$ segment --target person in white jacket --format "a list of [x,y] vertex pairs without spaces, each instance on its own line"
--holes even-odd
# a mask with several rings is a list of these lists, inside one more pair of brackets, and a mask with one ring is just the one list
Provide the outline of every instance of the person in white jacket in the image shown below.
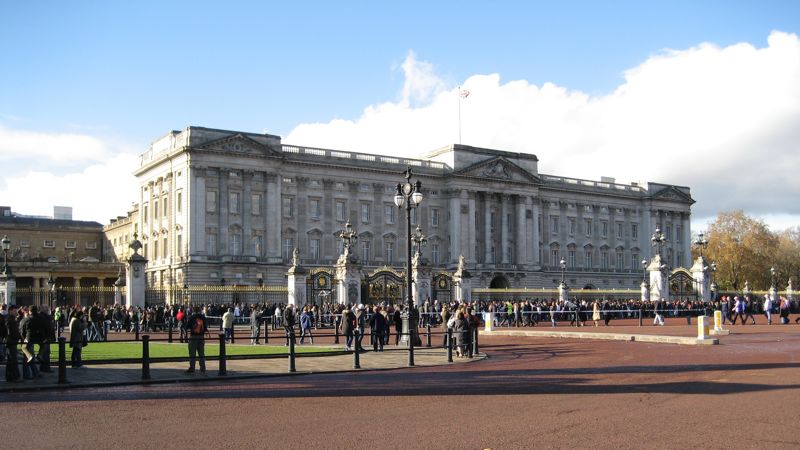
[[771,317],[772,305],[772,301],[769,294],[765,295],[765,300],[763,304],[763,309],[768,321],[768,325],[771,325],[772,321]]

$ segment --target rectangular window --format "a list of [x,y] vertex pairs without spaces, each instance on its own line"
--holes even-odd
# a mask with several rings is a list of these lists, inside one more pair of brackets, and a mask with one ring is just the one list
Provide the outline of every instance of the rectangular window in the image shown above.
[[493,245],[490,250],[490,259],[489,263],[491,264],[495,264],[497,259],[496,256],[496,249]]
[[390,264],[394,261],[395,257],[395,243],[393,242],[386,242],[385,247],[386,247],[385,256],[385,263]]
[[259,194],[251,194],[251,215],[257,216],[261,215],[261,204],[262,196]]
[[605,252],[601,252],[601,268],[604,269],[608,269],[609,267],[609,256],[608,252],[603,251]]
[[617,252],[616,255],[616,266],[617,270],[622,270],[624,267],[624,254],[621,252]]
[[676,257],[677,258],[675,266],[683,266],[683,252],[677,252]]
[[551,266],[554,267],[559,267],[560,265],[560,254],[558,249],[552,249],[551,252]]
[[573,250],[569,250],[568,253],[567,263],[570,268],[574,268],[576,265],[576,252]]
[[309,214],[311,219],[319,219],[321,215],[321,203],[320,199],[310,199],[309,204]]
[[592,220],[590,219],[585,219],[584,224],[584,229],[586,237],[591,237],[592,235]]
[[44,240],[43,243],[43,247],[48,248],[54,248],[55,246],[55,241],[53,240]]
[[153,242],[153,249],[152,247],[153,253],[152,257],[155,261],[156,260],[159,258],[159,243],[157,239],[154,239]]
[[346,202],[343,200],[337,200],[335,203],[336,220],[339,221],[345,221],[347,216],[346,211]]
[[[19,242],[20,247],[26,248],[30,247],[30,241],[26,239],[21,239]],[[87,244],[88,246],[88,243]]]
[[293,197],[282,197],[282,213],[284,218],[292,218],[294,214],[294,206]]
[[207,191],[206,196],[206,212],[217,212],[217,191]]
[[664,233],[664,236],[668,242],[672,240],[672,238],[671,234],[672,230],[671,226],[667,226]]
[[370,221],[370,216],[371,211],[370,204],[366,203],[361,203],[360,206],[361,223],[369,223]]
[[616,226],[617,229],[616,234],[617,239],[622,239],[623,237],[623,232],[624,228],[623,223],[617,223]]
[[315,260],[319,260],[320,258],[320,240],[315,238],[316,239],[310,239],[309,242],[309,249],[310,257]]
[[210,234],[206,234],[206,250],[207,254],[213,256],[217,254],[217,235],[212,233],[208,233]]
[[166,197],[165,196],[162,200],[162,204],[163,212],[162,217],[164,218],[168,218],[169,214],[168,213],[168,198]]
[[639,255],[636,253],[632,253],[631,256],[631,269],[637,269],[637,265],[638,265],[640,269],[641,266],[641,262],[639,260]]
[[513,263],[514,259],[513,258],[513,247],[509,246],[506,247],[506,252],[507,260],[508,262]]
[[284,240],[283,253],[283,258],[287,260],[291,260],[295,246],[293,238],[285,238]]
[[366,262],[370,261],[370,252],[371,244],[369,240],[366,240],[362,241],[362,262]]
[[558,216],[551,216],[550,219],[550,223],[551,233],[556,235],[559,231],[559,220]]
[[439,244],[432,244],[431,247],[431,256],[432,264],[435,265],[439,265],[440,252],[439,248]]
[[261,235],[256,235],[252,237],[252,250],[253,254],[257,257],[261,257],[262,255],[263,243],[263,239]]
[[240,194],[237,192],[229,192],[229,212],[232,214],[240,214]]
[[437,208],[432,208],[430,209],[431,215],[431,226],[434,227],[438,227],[439,225],[439,220],[440,210]]
[[74,249],[76,248],[76,241],[74,240],[66,240],[65,243],[65,248]]
[[162,244],[162,251],[163,255],[162,256],[163,258],[167,258],[169,255],[168,248],[168,239],[167,237],[163,237]]
[[178,191],[177,194],[176,205],[176,209],[178,214],[182,214],[182,191]]
[[675,242],[677,243],[681,243],[682,228],[679,224],[677,227],[676,225],[676,231]]
[[638,239],[638,224],[631,224],[631,238],[635,240],[636,239]]
[[180,257],[183,256],[183,251],[182,234],[177,234],[176,237],[176,256]]
[[158,220],[159,216],[159,204],[158,200],[154,200],[153,202],[153,206],[152,210],[153,214],[153,220],[156,221]]
[[606,238],[608,235],[608,222],[606,221],[602,221],[601,224],[601,237]]
[[593,266],[592,256],[592,252],[593,251],[589,250],[585,252],[585,268],[592,268]]
[[145,224],[148,223],[149,213],[149,209],[147,204],[145,204],[143,210],[143,221]]
[[230,254],[236,256],[241,255],[242,251],[241,242],[241,235],[237,233],[232,233],[230,236]]
[[576,231],[576,219],[572,217],[568,219],[569,235],[573,237]]
[[396,206],[388,204],[387,204],[385,205],[384,206],[384,211],[385,223],[388,224],[394,224],[395,222]]

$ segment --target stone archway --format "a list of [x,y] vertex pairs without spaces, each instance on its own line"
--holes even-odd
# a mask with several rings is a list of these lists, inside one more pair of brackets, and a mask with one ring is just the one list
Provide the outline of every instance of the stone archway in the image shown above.
[[493,278],[490,283],[489,288],[492,289],[506,289],[510,287],[510,283],[506,277],[502,275],[498,275]]

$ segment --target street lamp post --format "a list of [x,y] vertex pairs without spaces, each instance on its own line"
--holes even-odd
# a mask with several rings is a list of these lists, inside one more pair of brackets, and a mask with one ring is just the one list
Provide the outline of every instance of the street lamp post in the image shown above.
[[48,294],[49,304],[51,308],[55,307],[55,281],[52,276],[52,274],[50,274],[47,280],[48,290]]
[[566,261],[563,257],[560,261],[561,273],[561,284],[562,288],[566,288],[565,279]]
[[12,270],[8,264],[8,252],[11,247],[11,241],[5,234],[0,243],[2,244],[2,248],[4,255],[4,262],[2,274],[9,278],[13,275]]
[[697,237],[693,243],[695,246],[699,248],[700,252],[700,256],[702,259],[703,255],[703,250],[707,248],[709,241],[704,237],[704,233],[700,232]]
[[770,268],[771,282],[771,287],[773,290],[777,290],[776,278],[777,272],[777,270],[774,266]]
[[647,268],[648,264],[646,259],[642,259],[641,263],[643,271],[643,283],[647,283],[646,277],[647,273]]
[[421,191],[421,183],[418,179],[413,185],[410,180],[412,176],[412,171],[410,167],[403,173],[406,182],[397,184],[396,193],[394,197],[394,201],[397,207],[401,208],[405,206],[407,222],[407,262],[407,308],[402,317],[405,333],[404,338],[408,338],[408,366],[414,366],[414,346],[416,335],[412,330],[412,324],[415,324],[414,309],[412,290],[412,241],[411,214],[412,208],[416,208],[423,200],[423,195]]

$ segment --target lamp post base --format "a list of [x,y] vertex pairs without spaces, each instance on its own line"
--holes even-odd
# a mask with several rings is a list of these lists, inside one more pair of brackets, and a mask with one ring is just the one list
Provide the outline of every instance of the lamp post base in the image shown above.
[[418,324],[418,317],[415,313],[409,314],[408,310],[404,310],[401,316],[402,324],[402,334],[399,343],[400,346],[408,347],[411,341],[415,347],[421,347],[422,343],[418,331],[417,322]]

